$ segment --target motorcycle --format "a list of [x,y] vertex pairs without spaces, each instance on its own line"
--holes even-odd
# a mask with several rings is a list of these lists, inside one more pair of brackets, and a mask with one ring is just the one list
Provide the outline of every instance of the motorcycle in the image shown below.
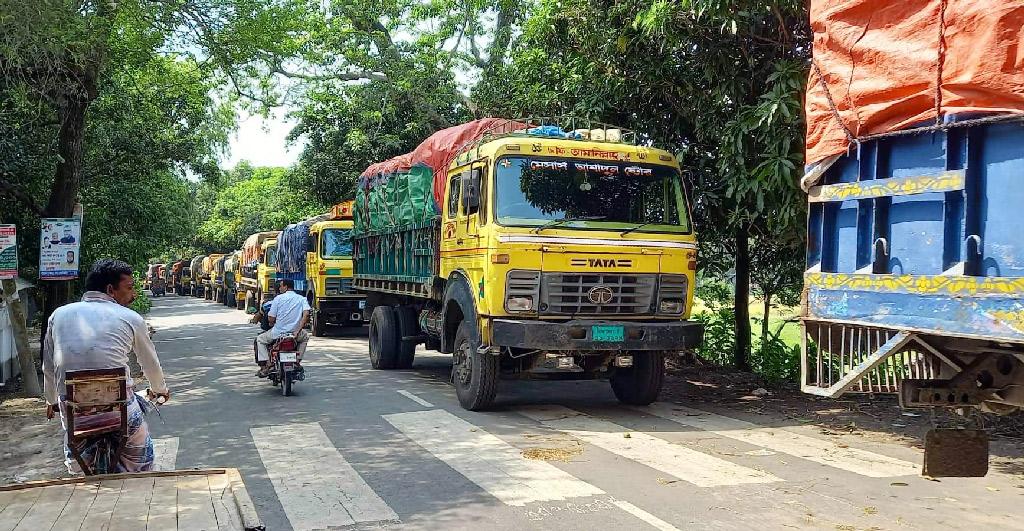
[[[297,381],[303,381],[305,377],[305,371],[301,364],[302,353],[299,349],[299,343],[294,336],[288,335],[277,339],[270,345],[268,365],[270,369],[265,377],[275,386],[280,386],[283,396],[292,396],[292,384]],[[266,316],[269,311],[269,301],[261,307],[262,318],[259,324],[264,332],[271,328]],[[258,352],[258,344],[254,339],[254,353]]]

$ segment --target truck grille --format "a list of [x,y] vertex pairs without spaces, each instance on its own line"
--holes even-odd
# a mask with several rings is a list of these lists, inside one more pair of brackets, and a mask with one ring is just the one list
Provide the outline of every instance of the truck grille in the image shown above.
[[657,275],[614,274],[544,273],[541,278],[540,314],[626,315],[649,314],[655,313],[652,305],[657,287]]
[[334,277],[336,278],[326,278],[325,283],[326,295],[337,295],[354,294],[353,282],[352,278]]

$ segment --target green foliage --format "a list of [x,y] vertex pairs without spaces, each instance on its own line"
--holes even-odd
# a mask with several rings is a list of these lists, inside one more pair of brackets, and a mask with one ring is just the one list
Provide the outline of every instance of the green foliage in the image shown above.
[[289,180],[290,169],[282,168],[255,168],[243,163],[238,165],[226,178],[227,184],[216,192],[207,217],[198,228],[198,245],[206,251],[227,251],[238,249],[246,237],[256,232],[283,229],[286,225],[323,212],[323,207],[309,202],[303,189],[292,186]]
[[735,343],[734,325],[735,314],[731,307],[720,307],[719,308],[700,313],[694,316],[695,320],[704,324],[705,328],[703,342],[696,352],[701,359],[720,366],[732,366],[732,354]]
[[140,275],[136,274],[134,278],[134,288],[136,296],[135,299],[129,307],[141,315],[145,315],[149,313],[153,304],[143,288],[142,280]]
[[766,338],[762,338],[756,341],[754,352],[751,358],[751,369],[771,383],[798,383],[800,367],[800,346],[787,343],[780,338],[781,327],[776,332],[771,334]]

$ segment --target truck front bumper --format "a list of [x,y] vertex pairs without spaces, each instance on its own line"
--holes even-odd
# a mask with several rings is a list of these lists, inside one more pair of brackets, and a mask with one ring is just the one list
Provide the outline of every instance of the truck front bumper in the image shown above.
[[[598,351],[625,350],[648,351],[679,351],[691,349],[700,345],[703,339],[704,329],[703,323],[688,321],[651,322],[591,320],[575,320],[564,322],[529,320],[495,319],[492,323],[492,345],[553,351],[589,350]],[[623,338],[622,342],[597,341],[591,336],[594,325],[601,326],[623,326]]]

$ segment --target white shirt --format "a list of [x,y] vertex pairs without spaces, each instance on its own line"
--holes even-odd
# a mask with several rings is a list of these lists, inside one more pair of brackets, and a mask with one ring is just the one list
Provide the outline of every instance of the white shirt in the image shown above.
[[272,300],[268,316],[276,318],[275,324],[271,330],[271,338],[276,339],[293,333],[301,320],[303,311],[309,311],[310,307],[305,297],[291,290],[279,295]]
[[144,319],[135,311],[120,305],[112,298],[99,292],[86,292],[81,301],[63,306],[54,311],[49,320],[43,351],[44,395],[48,404],[57,404],[58,396],[64,394],[64,379],[66,371],[75,370],[125,367],[129,386],[133,384],[128,364],[129,353],[134,351],[152,390],[158,393],[167,393],[163,372]]

